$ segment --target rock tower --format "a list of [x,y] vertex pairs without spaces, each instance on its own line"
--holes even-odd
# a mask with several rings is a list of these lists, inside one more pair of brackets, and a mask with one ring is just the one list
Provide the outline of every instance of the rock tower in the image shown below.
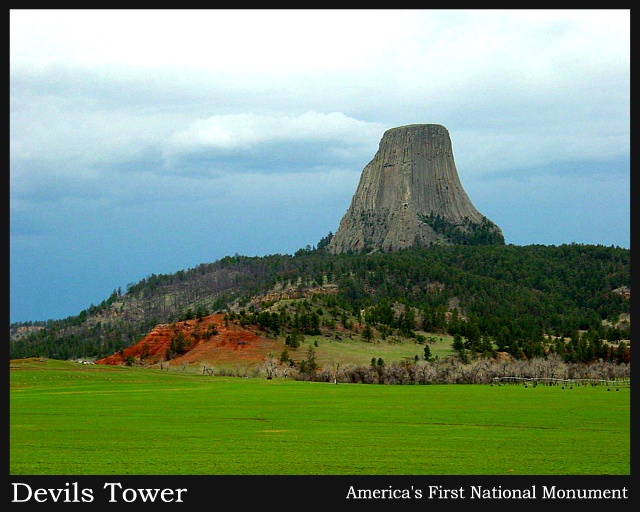
[[389,129],[384,133],[375,156],[365,167],[350,205],[328,247],[330,253],[358,252],[379,249],[387,251],[416,246],[428,246],[434,244],[505,244],[501,229],[480,213],[473,205],[462,186],[456,170],[449,133],[444,126],[437,124],[415,124]]

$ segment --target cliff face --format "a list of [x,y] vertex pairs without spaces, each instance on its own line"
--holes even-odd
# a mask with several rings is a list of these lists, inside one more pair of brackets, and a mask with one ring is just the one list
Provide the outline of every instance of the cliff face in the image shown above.
[[475,208],[461,185],[455,165],[450,137],[446,128],[437,124],[416,124],[389,129],[383,135],[377,153],[364,169],[351,203],[328,247],[332,253],[378,249],[391,250],[415,246],[427,246],[432,244],[471,243],[505,243],[501,230]]

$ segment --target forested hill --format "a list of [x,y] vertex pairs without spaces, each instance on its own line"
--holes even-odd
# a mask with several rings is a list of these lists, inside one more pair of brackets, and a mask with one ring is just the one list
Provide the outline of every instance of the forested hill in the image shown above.
[[172,274],[151,275],[123,291],[118,289],[102,302],[66,319],[11,324],[10,329],[10,358],[41,356],[59,359],[104,357],[136,343],[156,325],[227,311],[258,312],[285,293],[322,294],[331,306],[356,316],[375,305],[399,303],[418,311],[422,329],[431,332],[447,329],[443,322],[465,317],[484,336],[502,344],[515,340],[539,339],[544,334],[570,337],[579,330],[593,330],[600,338],[614,341],[630,338],[630,249],[610,246],[571,244],[556,246],[533,245],[437,246],[367,254],[328,254],[329,236],[314,247],[299,250],[293,255],[269,255],[261,257],[231,256]]

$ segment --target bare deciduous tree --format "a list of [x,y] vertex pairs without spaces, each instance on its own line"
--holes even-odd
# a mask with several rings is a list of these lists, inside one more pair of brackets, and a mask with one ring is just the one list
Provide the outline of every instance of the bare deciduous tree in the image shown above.
[[266,374],[266,378],[269,380],[276,376],[277,372],[278,363],[276,358],[270,353],[266,358],[263,365]]

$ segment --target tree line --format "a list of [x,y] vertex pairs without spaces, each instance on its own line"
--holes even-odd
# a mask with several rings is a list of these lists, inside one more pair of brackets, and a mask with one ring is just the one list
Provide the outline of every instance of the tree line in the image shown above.
[[[60,359],[104,357],[136,343],[156,325],[219,312],[245,309],[251,321],[273,332],[313,332],[318,326],[313,311],[302,311],[290,318],[275,318],[259,305],[250,305],[254,297],[279,289],[303,289],[330,284],[337,285],[337,292],[326,296],[324,306],[379,330],[395,329],[410,337],[417,329],[459,335],[463,340],[462,350],[483,352],[490,342],[519,357],[536,358],[543,339],[572,340],[566,357],[577,361],[604,359],[613,361],[611,345],[630,338],[630,322],[621,321],[630,313],[630,298],[620,290],[630,290],[630,250],[612,246],[569,244],[557,246],[471,245],[432,246],[366,254],[356,253],[333,255],[326,251],[329,236],[315,247],[308,246],[292,255],[272,255],[253,257],[236,255],[171,274],[150,276],[135,284],[129,284],[124,292],[119,288],[100,304],[65,319],[11,324],[10,358],[41,356]],[[402,305],[403,314],[390,315],[391,306]],[[40,327],[26,334],[18,335],[19,327]]]

